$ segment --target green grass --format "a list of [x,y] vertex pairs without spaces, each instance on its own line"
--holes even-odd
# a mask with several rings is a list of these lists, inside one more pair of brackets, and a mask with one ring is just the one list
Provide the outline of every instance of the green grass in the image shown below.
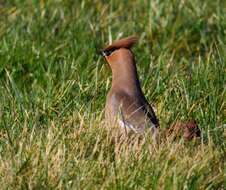
[[[226,2],[222,0],[188,0],[184,1],[174,0],[158,1],[137,0],[131,1],[113,0],[109,1],[89,0],[48,0],[2,0],[0,4],[0,185],[1,189],[189,189],[223,189],[226,184],[225,158],[226,152],[226,131],[223,126],[226,122],[225,100],[226,42]],[[110,87],[111,71],[103,59],[96,54],[109,41],[136,34],[140,41],[133,50],[136,56],[138,70],[143,89],[148,99],[156,109],[162,131],[174,122],[180,120],[196,119],[202,132],[201,140],[188,142],[182,140],[174,141],[162,137],[162,143],[156,147],[151,143],[151,139],[120,139],[117,134],[105,128],[103,112],[106,95]]]

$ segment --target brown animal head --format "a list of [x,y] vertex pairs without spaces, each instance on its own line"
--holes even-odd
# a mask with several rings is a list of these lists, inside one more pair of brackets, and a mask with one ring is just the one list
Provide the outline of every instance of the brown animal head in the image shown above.
[[121,63],[129,62],[133,63],[133,56],[131,50],[130,50],[136,42],[137,42],[138,38],[134,36],[129,36],[131,37],[124,38],[120,40],[113,42],[113,43],[102,50],[101,53],[105,58],[110,65],[112,70],[113,69],[116,67],[119,67]]
[[196,122],[197,121],[191,120],[193,121],[179,122],[178,122],[170,127],[168,133],[169,131],[169,135],[173,135],[172,134],[176,137],[181,136],[183,136],[184,139],[189,141],[190,140],[191,140],[196,137],[200,137],[201,136],[201,132]]
[[109,64],[111,68],[112,72],[112,88],[117,89],[124,89],[127,93],[132,94],[137,93],[135,94],[141,93],[140,85],[139,83],[136,66],[134,56],[131,50],[132,46],[137,42],[138,38],[133,36],[131,36],[114,42],[110,45],[105,48],[101,51],[106,60]]

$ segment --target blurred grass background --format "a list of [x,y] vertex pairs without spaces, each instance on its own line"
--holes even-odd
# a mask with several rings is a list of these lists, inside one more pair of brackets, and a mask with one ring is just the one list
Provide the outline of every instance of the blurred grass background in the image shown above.
[[[189,0],[184,1],[178,0],[139,0],[129,1],[111,0],[107,1],[87,0],[0,0],[0,182],[2,189],[150,189],[222,189],[225,184],[225,142],[226,132],[223,126],[226,122],[225,100],[226,20],[226,1],[222,0],[211,1]],[[140,144],[135,140],[127,143],[115,141],[114,136],[106,130],[102,121],[105,98],[111,84],[111,72],[104,60],[96,53],[111,41],[130,35],[137,35],[140,41],[133,50],[136,56],[138,70],[143,90],[146,96],[156,109],[162,129],[169,127],[174,121],[181,120],[196,119],[202,131],[202,138],[201,142],[164,142],[156,149],[148,139]]]

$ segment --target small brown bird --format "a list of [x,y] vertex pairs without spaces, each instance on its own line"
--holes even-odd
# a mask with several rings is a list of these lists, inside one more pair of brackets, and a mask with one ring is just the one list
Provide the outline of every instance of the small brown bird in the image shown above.
[[101,51],[102,54],[110,65],[112,72],[112,85],[107,97],[105,108],[105,116],[108,122],[112,124],[116,122],[127,132],[133,131],[134,133],[144,134],[146,128],[152,129],[153,137],[156,137],[158,130],[159,122],[152,108],[146,99],[141,89],[140,84],[138,77],[136,65],[135,61],[134,56],[131,50],[132,46],[137,42],[138,38],[132,36],[114,42]]
[[191,120],[191,121],[180,122],[180,121],[177,122],[170,127],[168,131],[169,135],[174,135],[174,137],[178,137],[183,136],[184,140],[190,141],[191,140],[194,138],[200,137],[201,136],[201,132],[195,120]]

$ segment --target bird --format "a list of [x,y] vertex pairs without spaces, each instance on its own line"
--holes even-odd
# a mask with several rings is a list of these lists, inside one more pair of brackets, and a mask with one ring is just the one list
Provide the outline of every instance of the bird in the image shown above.
[[131,48],[137,43],[138,39],[136,36],[131,36],[115,41],[100,51],[101,53],[110,66],[112,74],[111,88],[107,95],[105,107],[105,118],[109,124],[118,124],[122,130],[128,133],[135,133],[144,135],[146,131],[150,130],[154,139],[156,139],[158,134],[159,126],[159,121],[153,109],[145,97],[142,91],[138,75],[134,53],[132,52]]
[[175,138],[178,137],[183,136],[183,139],[187,141],[191,141],[192,139],[201,137],[201,131],[198,126],[197,122],[194,120],[191,120],[187,121],[178,121],[169,128],[168,132],[169,136],[173,135]]

